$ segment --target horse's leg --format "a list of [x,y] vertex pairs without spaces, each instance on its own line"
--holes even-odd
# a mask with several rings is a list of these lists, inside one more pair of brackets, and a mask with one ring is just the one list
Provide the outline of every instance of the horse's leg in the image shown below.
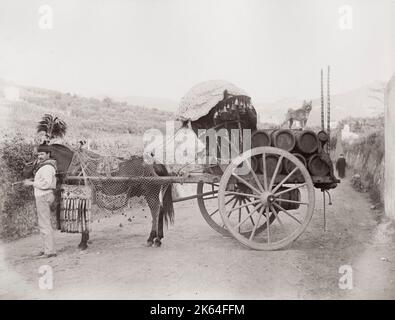
[[159,211],[158,222],[158,237],[159,239],[163,239],[164,235],[163,230],[163,224],[164,214],[164,210],[163,206],[161,206]]
[[161,244],[160,238],[158,236],[158,226],[160,206],[159,199],[159,192],[153,191],[155,190],[151,190],[150,194],[146,196],[146,200],[150,209],[152,218],[152,225],[150,235],[147,241],[147,246],[152,246],[159,247]]
[[293,124],[293,120],[291,117],[289,120],[289,129],[291,129]]
[[79,245],[77,246],[82,250],[84,250],[88,248],[88,243],[87,245],[89,238],[89,231],[86,230],[81,233],[82,234],[81,239],[81,241]]
[[166,186],[163,191],[162,186],[158,196],[163,198],[159,201],[160,209],[159,207],[158,218],[158,235],[157,233],[159,240],[162,239],[163,239],[164,235],[163,228],[164,214],[165,214],[164,210],[163,201],[164,201],[163,197],[166,191],[168,186]]

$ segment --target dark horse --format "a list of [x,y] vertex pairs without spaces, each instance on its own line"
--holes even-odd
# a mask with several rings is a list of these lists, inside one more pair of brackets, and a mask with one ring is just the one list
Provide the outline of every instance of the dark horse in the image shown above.
[[[148,164],[144,162],[143,157],[137,156],[133,156],[129,159],[116,158],[119,162],[119,167],[117,171],[112,172],[107,185],[102,183],[96,183],[87,179],[93,186],[96,192],[100,192],[108,196],[112,196],[121,193],[127,194],[127,198],[138,196],[144,196],[151,212],[152,218],[152,228],[147,243],[148,246],[160,247],[162,239],[164,235],[163,230],[163,223],[174,222],[174,211],[172,199],[172,186],[170,183],[164,184],[155,181],[155,177],[162,176],[167,176],[168,172],[165,166],[161,164]],[[58,218],[58,228],[60,228],[60,188],[61,184],[67,181],[68,184],[74,184],[82,182],[80,181],[66,179],[71,175],[75,176],[81,173],[82,167],[77,154],[83,150],[73,151],[64,145],[56,144],[51,145],[51,158],[56,159],[57,163],[57,187],[55,194],[56,213]],[[35,171],[36,161],[26,164],[23,174],[24,178],[29,178],[33,177]],[[83,231],[81,241],[78,247],[83,250],[88,247],[87,243],[89,239],[89,231]],[[143,179],[137,179],[133,181],[117,181],[111,180],[111,177],[129,177],[133,178],[140,177]],[[89,151],[89,154],[97,159],[102,157]]]

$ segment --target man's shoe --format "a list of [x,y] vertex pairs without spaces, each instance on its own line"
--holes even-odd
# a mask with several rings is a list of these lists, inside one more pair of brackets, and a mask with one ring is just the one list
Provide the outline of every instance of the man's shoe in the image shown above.
[[57,257],[57,254],[55,253],[51,253],[53,254],[46,254],[44,257],[46,258]]
[[39,253],[35,254],[35,256],[40,257],[44,255],[45,254],[44,251],[40,251]]

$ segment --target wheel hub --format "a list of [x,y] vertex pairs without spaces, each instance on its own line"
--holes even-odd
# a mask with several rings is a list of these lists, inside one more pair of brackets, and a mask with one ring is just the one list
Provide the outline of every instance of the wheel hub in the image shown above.
[[273,194],[269,192],[265,191],[260,195],[260,199],[263,205],[266,206],[274,201],[275,198]]

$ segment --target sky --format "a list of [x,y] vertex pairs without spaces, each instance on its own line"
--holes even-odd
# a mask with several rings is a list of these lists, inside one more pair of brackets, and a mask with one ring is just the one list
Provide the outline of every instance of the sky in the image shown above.
[[[377,81],[388,81],[394,69],[395,45],[395,0],[389,0],[210,0],[99,0],[69,1],[1,0],[0,5],[0,78],[20,84],[41,87],[90,96],[98,95],[163,97],[178,101],[194,85],[202,81],[217,79],[227,80],[242,88],[256,101],[273,101],[285,98],[314,98],[320,95],[320,69],[330,65],[332,93],[341,93]],[[44,28],[49,26],[48,13],[42,5],[48,5],[52,13],[52,28]],[[343,10],[345,4],[353,12]]]

